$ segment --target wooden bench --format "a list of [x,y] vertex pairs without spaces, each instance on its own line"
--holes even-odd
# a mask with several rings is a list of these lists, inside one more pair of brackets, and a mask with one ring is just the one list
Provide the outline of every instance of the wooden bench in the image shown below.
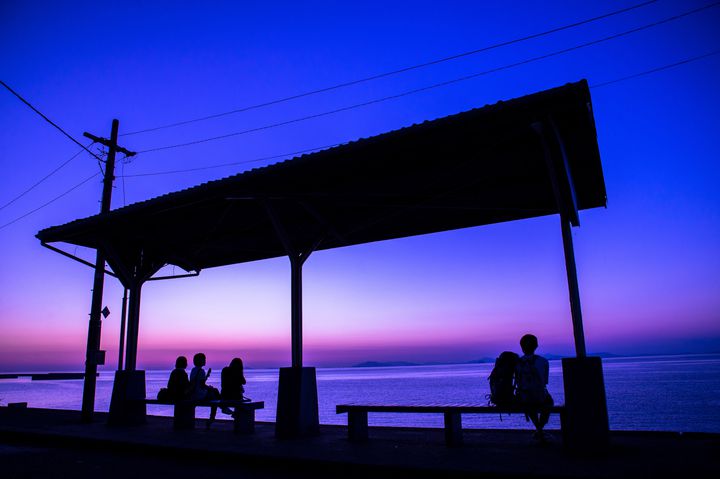
[[155,399],[146,399],[142,401],[149,405],[170,405],[174,406],[174,417],[173,426],[175,430],[194,429],[195,425],[195,407],[216,407],[219,409],[227,407],[234,409],[233,419],[235,433],[240,434],[250,434],[254,432],[255,428],[255,410],[264,408],[264,401],[244,402],[240,400],[185,400],[174,402],[162,401]]
[[[452,446],[463,444],[461,414],[525,414],[526,410],[517,408],[501,408],[492,406],[467,404],[441,405],[374,405],[352,404],[342,404],[336,406],[336,414],[348,413],[348,436],[351,441],[363,441],[368,439],[368,412],[401,413],[442,413],[444,417],[445,440],[447,445]],[[560,414],[561,430],[565,419],[565,406],[553,406],[549,412]]]

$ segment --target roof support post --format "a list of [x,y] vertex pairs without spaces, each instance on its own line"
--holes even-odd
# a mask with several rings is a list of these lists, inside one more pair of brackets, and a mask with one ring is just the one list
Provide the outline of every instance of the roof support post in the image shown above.
[[[129,296],[127,311],[127,328],[125,354],[125,371],[132,371],[136,369],[137,352],[140,312],[140,301],[142,287],[165,263],[157,263],[147,260],[141,246],[128,255],[122,255],[110,242],[102,241],[99,248],[105,251],[108,263],[116,273],[126,291],[124,301]],[[120,364],[117,369],[120,370]],[[122,341],[120,347],[122,348]]]
[[319,434],[319,425],[316,372],[314,367],[303,367],[302,350],[302,266],[309,256],[319,245],[322,240],[321,236],[303,250],[292,244],[291,238],[274,209],[267,199],[262,200],[277,236],[289,257],[291,268],[291,338],[292,366],[288,368],[281,368],[278,386],[278,394],[276,420],[276,436],[282,438],[308,436]]
[[587,357],[576,265],[572,237],[571,226],[579,226],[579,217],[574,187],[562,138],[557,128],[550,118],[544,122],[533,123],[532,127],[538,135],[541,141],[550,178],[557,206],[560,213],[560,218],[571,311],[576,357],[581,358]]
[[124,349],[125,345],[126,323],[127,316],[128,294],[128,289],[129,288],[125,287],[122,301],[121,322],[119,340],[118,355],[118,359],[117,370],[122,370],[124,362]]
[[164,264],[146,260],[142,246],[128,254],[122,255],[110,242],[102,242],[101,248],[106,251],[108,262],[118,276],[125,289],[125,295],[123,299],[123,307],[128,298],[127,308],[122,309],[127,311],[127,328],[124,370],[122,363],[123,333],[124,323],[121,327],[121,337],[118,369],[115,374],[108,418],[108,424],[125,426],[129,425],[142,424],[146,421],[146,408],[142,400],[146,397],[145,378],[145,371],[137,369],[137,360],[139,329],[141,297],[142,287]]
[[263,204],[267,211],[278,238],[281,242],[289,258],[291,267],[291,334],[292,368],[300,368],[303,366],[302,353],[302,267],[304,263],[310,255],[319,245],[323,238],[318,239],[307,249],[298,251],[291,242],[290,237],[275,210],[271,205],[268,200],[263,200]]
[[291,267],[291,335],[292,367],[297,368],[302,367],[302,292],[302,269],[304,262],[307,257],[303,258],[298,255],[289,255]]
[[108,425],[126,426],[144,424],[146,420],[146,406],[142,400],[146,397],[145,370],[136,370],[141,288],[145,281],[134,278],[130,281],[122,282],[129,292],[127,339],[125,363],[125,370],[118,368],[115,374],[108,417]]
[[137,362],[138,340],[139,327],[140,305],[142,281],[134,281],[129,288],[129,298],[127,328],[127,341],[125,363],[125,371],[135,371]]

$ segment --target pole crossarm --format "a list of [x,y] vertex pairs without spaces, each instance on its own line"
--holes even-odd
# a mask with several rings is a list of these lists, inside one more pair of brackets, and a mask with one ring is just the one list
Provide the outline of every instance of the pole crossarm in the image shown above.
[[87,132],[84,132],[83,135],[97,143],[103,144],[106,147],[115,149],[115,151],[123,153],[127,157],[131,157],[136,155],[138,153],[130,151],[123,147],[117,145],[117,143],[105,138],[99,137]]

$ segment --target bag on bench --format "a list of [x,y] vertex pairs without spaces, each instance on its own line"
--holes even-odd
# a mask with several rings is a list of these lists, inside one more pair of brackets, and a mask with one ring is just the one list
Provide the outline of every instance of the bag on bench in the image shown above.
[[519,360],[519,356],[515,352],[505,351],[496,359],[494,367],[488,379],[490,383],[490,389],[491,393],[488,397],[490,404],[500,407],[507,407],[512,406],[514,402],[515,390],[514,378],[515,368]]
[[162,388],[158,391],[157,398],[158,400],[162,402],[171,402],[172,398],[170,392],[167,388]]

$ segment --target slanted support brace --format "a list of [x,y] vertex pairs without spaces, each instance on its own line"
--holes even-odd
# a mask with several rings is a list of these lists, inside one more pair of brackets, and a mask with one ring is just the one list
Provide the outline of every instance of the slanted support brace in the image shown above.
[[571,225],[569,221],[561,216],[561,224],[564,252],[568,282],[568,287],[572,318],[573,322],[573,330],[577,358],[583,358],[587,356],[585,341],[579,290],[571,229]]
[[540,138],[544,151],[547,167],[560,217],[562,235],[572,319],[576,356],[581,359],[587,357],[576,265],[572,237],[571,226],[579,226],[578,206],[571,174],[561,135],[552,120],[548,119],[544,122],[533,123],[532,127]]

